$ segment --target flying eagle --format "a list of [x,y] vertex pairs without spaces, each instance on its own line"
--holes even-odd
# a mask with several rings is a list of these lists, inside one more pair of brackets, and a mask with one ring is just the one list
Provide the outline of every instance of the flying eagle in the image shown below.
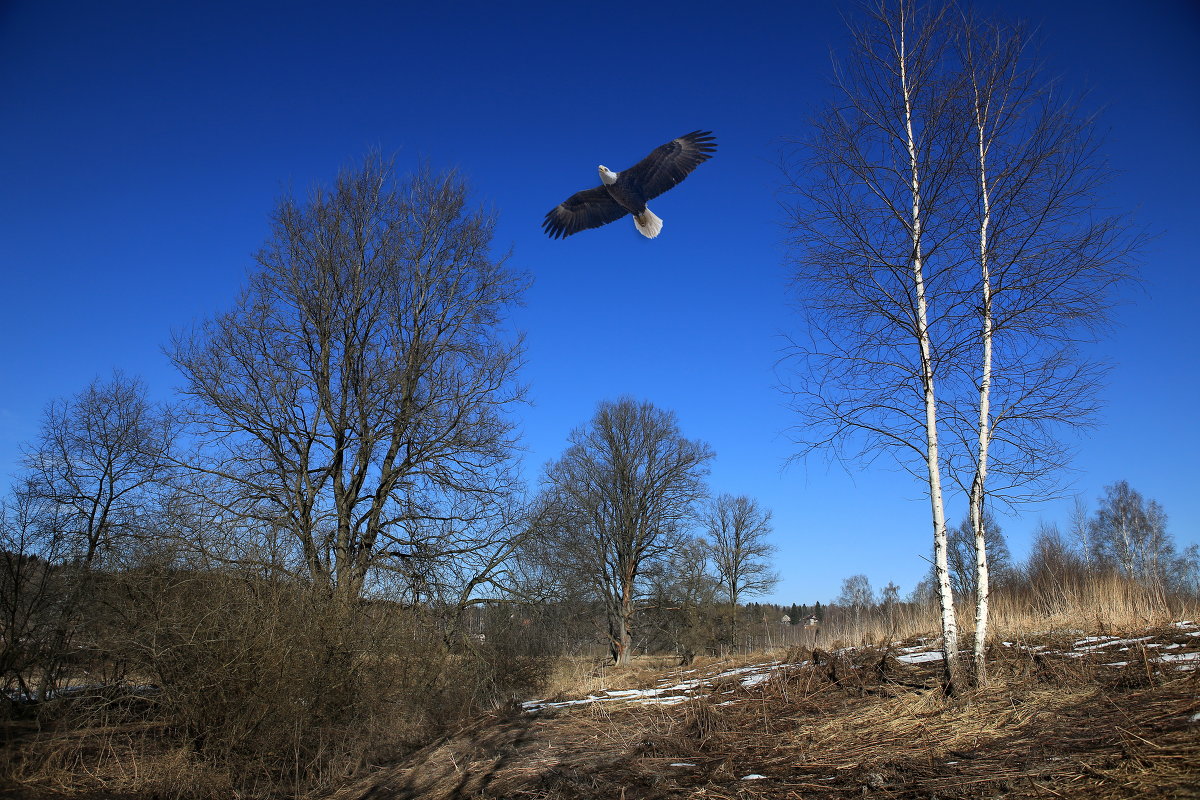
[[599,227],[619,219],[627,213],[633,214],[636,229],[648,238],[655,238],[661,232],[663,221],[646,207],[647,201],[659,196],[680,182],[703,161],[708,160],[716,149],[715,138],[710,131],[693,131],[660,146],[631,168],[614,173],[602,164],[598,168],[602,185],[576,193],[547,213],[542,228],[552,238],[562,238],[586,229]]

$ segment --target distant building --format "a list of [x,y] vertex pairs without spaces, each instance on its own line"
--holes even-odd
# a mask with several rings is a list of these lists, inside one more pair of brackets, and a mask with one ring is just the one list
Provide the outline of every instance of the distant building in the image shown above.
[[811,615],[803,619],[804,627],[813,627],[819,625],[819,619],[815,615]]
[[785,613],[780,620],[780,624],[785,625],[791,625],[791,617]]

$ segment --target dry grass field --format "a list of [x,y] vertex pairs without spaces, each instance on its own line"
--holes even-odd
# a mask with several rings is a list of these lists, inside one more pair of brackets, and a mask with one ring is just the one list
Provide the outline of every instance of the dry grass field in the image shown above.
[[1200,670],[1200,627],[1175,625],[1116,635],[1047,634],[993,647],[994,684],[951,699],[942,695],[937,661],[926,655],[928,642],[830,652],[792,653],[777,661],[707,663],[687,669],[639,666],[623,673],[606,673],[603,689],[593,675],[575,696],[563,692],[547,701],[493,715],[395,764],[384,766],[333,794],[331,800],[518,798],[533,800],[692,798],[939,798],[1200,798]]
[[[586,658],[558,659],[537,698],[524,697],[458,727],[446,722],[438,739],[416,739],[397,726],[376,730],[378,746],[353,765],[292,791],[282,782],[253,781],[213,768],[180,743],[149,701],[129,692],[101,698],[105,714],[82,725],[47,726],[34,718],[7,722],[0,750],[0,797],[35,800],[160,800],[236,798],[335,800],[574,800],[903,798],[910,800],[1184,798],[1200,797],[1200,616],[1126,585],[1091,583],[1061,594],[996,602],[989,651],[990,685],[945,697],[932,615],[912,611],[859,626],[808,632],[789,648],[731,658],[699,657],[685,667],[669,656],[643,656],[620,670]],[[375,725],[406,716],[379,714]]]

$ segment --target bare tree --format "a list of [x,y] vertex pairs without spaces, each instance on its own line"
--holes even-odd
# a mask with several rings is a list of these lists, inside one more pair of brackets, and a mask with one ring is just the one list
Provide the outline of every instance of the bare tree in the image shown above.
[[647,606],[642,615],[644,624],[655,627],[659,649],[669,649],[678,654],[683,665],[691,663],[697,653],[713,645],[717,640],[716,619],[713,613],[720,587],[711,567],[712,546],[702,538],[684,537],[667,558],[657,560],[644,570],[647,586]]
[[880,1],[865,25],[853,28],[850,57],[837,67],[835,83],[838,99],[819,116],[813,138],[804,144],[808,158],[791,173],[790,187],[798,197],[791,220],[793,272],[809,339],[794,342],[798,365],[790,388],[803,425],[800,436],[803,454],[831,445],[841,456],[867,463],[886,453],[925,482],[930,506],[946,675],[952,690],[957,670],[957,627],[948,572],[938,396],[939,384],[968,342],[963,322],[967,297],[963,284],[961,252],[953,250],[965,227],[956,184],[966,143],[959,106],[961,78],[948,68],[950,21],[945,7],[920,7],[910,0]]
[[1074,501],[1070,518],[1070,536],[1073,546],[1077,549],[1084,561],[1087,568],[1091,569],[1093,565],[1092,561],[1094,552],[1091,536],[1089,514],[1086,502],[1077,494]]
[[600,403],[592,421],[570,433],[570,446],[560,459],[547,465],[541,531],[556,541],[556,557],[572,565],[580,574],[587,575],[605,605],[611,654],[615,664],[629,663],[635,616],[639,603],[639,578],[649,562],[666,555],[679,543],[695,513],[694,505],[705,495],[704,479],[713,453],[706,443],[684,438],[673,412],[658,409],[650,403],[623,398]]
[[73,605],[70,601],[74,591],[64,573],[64,565],[70,564],[74,545],[63,533],[63,510],[28,481],[13,488],[9,496],[0,506],[0,687],[8,698],[42,698],[65,677],[65,663],[71,644]]
[[880,604],[886,608],[891,609],[898,605],[900,601],[899,586],[890,581],[880,592]]
[[[978,544],[974,522],[969,515],[956,527],[950,531],[948,543],[948,559],[950,568],[952,587],[958,598],[975,598],[979,590],[978,553]],[[993,584],[1001,582],[1013,571],[1011,555],[1001,527],[991,514],[985,510],[982,517],[989,572]]]
[[1164,579],[1176,557],[1174,542],[1166,527],[1167,519],[1164,509],[1156,500],[1148,501],[1126,481],[1122,480],[1105,487],[1105,493],[1089,526],[1095,561],[1110,565],[1125,576],[1151,587],[1163,589]]
[[868,578],[865,574],[856,574],[843,580],[841,590],[836,602],[840,606],[850,610],[853,614],[855,625],[859,625],[863,614],[875,604],[875,595]]
[[1130,256],[1139,241],[1122,217],[1098,212],[1099,196],[1108,175],[1099,159],[1091,122],[1041,76],[1025,29],[966,17],[956,41],[965,81],[973,151],[975,256],[979,285],[977,366],[972,377],[979,390],[973,413],[956,414],[971,468],[952,471],[957,476],[969,476],[969,516],[975,539],[975,669],[977,682],[986,683],[985,648],[989,587],[984,495],[1009,503],[1048,496],[1057,488],[1056,479],[1072,454],[1055,429],[1087,427],[1094,420],[1103,368],[1079,354],[1078,343],[1092,340],[1108,326],[1116,288],[1130,278]]
[[1106,330],[1118,288],[1131,276],[1131,257],[1140,242],[1123,217],[1100,212],[1099,197],[1106,179],[1090,121],[1054,93],[1030,60],[1028,37],[1019,27],[987,24],[959,14],[944,2],[923,6],[909,0],[879,0],[868,28],[854,31],[854,53],[837,84],[845,101],[822,116],[810,160],[816,177],[794,182],[803,201],[796,210],[797,279],[814,343],[797,348],[811,376],[801,376],[796,396],[807,425],[806,447],[836,444],[842,453],[868,460],[885,451],[898,455],[928,482],[934,525],[935,582],[940,598],[948,677],[953,685],[956,625],[947,565],[942,469],[967,497],[974,536],[975,678],[986,682],[984,656],[989,590],[984,499],[1009,504],[1046,497],[1071,454],[1058,433],[1092,424],[1104,368],[1081,355],[1079,345]]
[[[288,533],[298,543],[309,578],[343,598],[359,598],[376,567],[412,575],[405,563],[457,557],[508,546],[491,533],[502,527],[515,481],[511,466],[515,431],[509,412],[523,395],[516,379],[522,351],[520,338],[505,329],[506,313],[518,302],[527,280],[489,252],[495,219],[468,207],[468,187],[456,174],[422,171],[401,180],[392,163],[372,154],[359,169],[342,171],[332,188],[315,188],[305,202],[285,197],[273,216],[271,236],[257,256],[259,268],[232,310],[175,339],[171,357],[185,378],[190,420],[203,446],[196,466],[231,489],[220,501],[239,516]],[[499,562],[489,555],[480,565],[487,572]]]
[[725,493],[714,499],[705,511],[703,520],[710,543],[714,568],[728,606],[730,632],[729,645],[737,647],[738,607],[745,597],[767,594],[777,583],[780,576],[772,570],[771,560],[777,548],[767,540],[772,533],[771,512],[760,508],[756,501],[744,495],[736,496]]
[[89,567],[139,532],[139,527],[169,475],[174,428],[167,413],[150,403],[144,382],[116,371],[108,381],[95,380],[75,397],[54,401],[47,407],[38,439],[24,451],[24,462],[30,477],[29,490],[60,507],[60,522],[71,541],[76,561]]
[[1024,577],[1039,595],[1045,597],[1056,591],[1064,591],[1070,582],[1085,573],[1081,559],[1054,524],[1041,523],[1034,532],[1029,554],[1024,567]]

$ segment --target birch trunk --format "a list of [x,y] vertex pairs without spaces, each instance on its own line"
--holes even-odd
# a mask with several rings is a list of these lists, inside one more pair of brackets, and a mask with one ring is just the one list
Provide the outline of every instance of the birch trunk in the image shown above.
[[958,665],[957,628],[948,568],[946,527],[939,452],[935,379],[925,291],[923,253],[923,221],[921,201],[921,177],[916,140],[913,132],[912,111],[913,104],[907,73],[906,37],[908,22],[903,16],[907,9],[902,4],[901,12],[899,66],[901,87],[904,101],[905,127],[911,174],[912,214],[911,221],[912,269],[916,302],[916,328],[919,347],[925,422],[926,448],[926,462],[934,535],[935,572],[937,577],[942,629],[944,666],[948,692],[954,692]]
[[990,400],[992,376],[992,360],[993,330],[992,295],[988,243],[991,219],[991,207],[987,165],[986,112],[981,101],[978,83],[975,83],[975,120],[978,137],[978,161],[980,200],[982,213],[979,232],[979,254],[981,274],[982,307],[981,354],[978,431],[978,442],[975,471],[970,494],[970,519],[975,538],[976,605],[975,614],[974,659],[975,682],[979,685],[987,685],[987,675],[985,647],[990,589],[985,539],[983,508],[991,435],[990,420]]

